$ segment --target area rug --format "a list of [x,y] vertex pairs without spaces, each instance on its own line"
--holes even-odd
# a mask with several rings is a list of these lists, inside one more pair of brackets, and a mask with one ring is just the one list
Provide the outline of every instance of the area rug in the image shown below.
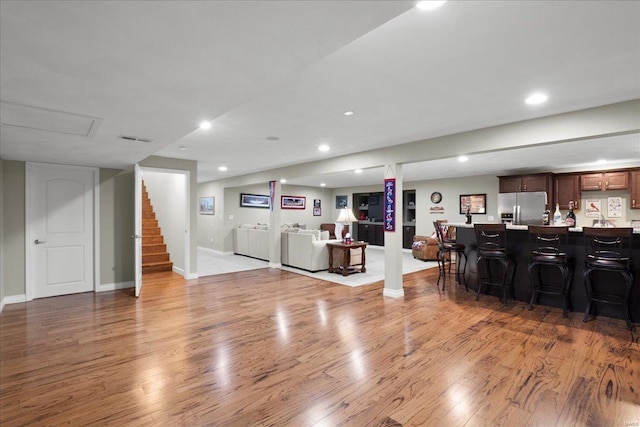
[[[288,271],[344,285],[353,287],[365,285],[384,280],[384,247],[374,246],[367,246],[366,251],[366,273],[354,273],[348,276],[343,276],[339,274],[323,271],[312,273],[301,269],[283,266],[282,269]],[[414,259],[410,250],[403,250],[402,263],[402,272],[405,274],[437,267],[437,261],[425,261]]]
[[[282,266],[280,269],[348,286],[360,286],[384,280],[384,247],[368,246],[366,250],[366,273],[355,273],[345,277],[339,274],[322,271],[314,273],[292,267]],[[199,247],[198,252],[198,273],[199,277],[264,268],[268,268],[268,262],[230,253],[224,253]],[[437,261],[422,261],[413,258],[410,250],[403,250],[402,265],[403,274],[405,274],[437,267]]]

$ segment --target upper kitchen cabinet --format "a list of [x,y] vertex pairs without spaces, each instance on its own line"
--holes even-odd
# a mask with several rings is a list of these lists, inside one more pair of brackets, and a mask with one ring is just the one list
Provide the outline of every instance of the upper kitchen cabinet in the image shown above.
[[525,175],[511,176],[503,176],[499,177],[499,192],[502,193],[525,192],[530,192],[545,191],[549,195],[551,195],[552,189],[552,179],[553,175],[550,173],[546,173],[542,174]]
[[580,189],[583,191],[600,190],[604,191],[611,190],[623,190],[629,188],[629,171],[616,171],[618,172],[594,173],[581,175],[580,180]]
[[[580,181],[580,175],[576,174],[561,174],[554,176],[554,184],[555,204],[559,204],[560,209],[567,210],[569,209],[569,201],[574,201],[574,209],[580,209],[580,189],[579,185]],[[550,204],[550,210],[552,207]]]
[[630,208],[635,209],[640,209],[640,169],[638,170],[633,170],[629,172],[630,178]]

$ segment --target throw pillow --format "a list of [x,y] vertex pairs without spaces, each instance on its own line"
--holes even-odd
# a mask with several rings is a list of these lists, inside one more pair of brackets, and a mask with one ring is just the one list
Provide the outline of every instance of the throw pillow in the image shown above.
[[330,232],[327,230],[323,230],[322,232],[321,230],[320,240],[329,240],[330,236]]

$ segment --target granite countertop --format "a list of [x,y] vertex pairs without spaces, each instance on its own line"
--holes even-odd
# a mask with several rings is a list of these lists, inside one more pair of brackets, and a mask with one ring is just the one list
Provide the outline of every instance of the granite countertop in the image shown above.
[[[508,224],[507,227],[508,230],[524,230],[524,231],[528,230],[528,225],[516,225]],[[473,224],[459,223],[448,223],[451,225],[462,228],[473,228],[474,226]],[[569,228],[569,232],[582,232],[584,228],[580,227],[576,227],[572,228]],[[640,234],[640,228],[634,228],[633,231],[634,234]]]

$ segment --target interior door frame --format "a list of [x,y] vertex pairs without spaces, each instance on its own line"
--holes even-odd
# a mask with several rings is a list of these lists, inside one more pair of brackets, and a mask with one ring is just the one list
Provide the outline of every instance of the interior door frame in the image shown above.
[[[152,167],[140,166],[143,178],[145,171],[161,173],[178,174],[185,176],[185,202],[184,213],[185,217],[184,250],[184,276],[185,280],[191,279],[191,253],[190,249],[191,245],[191,198],[190,171],[188,170]],[[140,263],[141,261],[141,255],[140,257]]]
[[93,292],[97,291],[98,284],[100,283],[100,259],[99,255],[100,239],[100,205],[99,176],[99,168],[95,167],[53,164],[38,162],[26,162],[25,167],[25,301],[31,301],[34,299],[35,287],[33,280],[32,264],[35,257],[33,253],[33,245],[32,243],[35,238],[32,234],[32,229],[30,221],[32,211],[33,211],[31,190],[34,183],[34,179],[32,175],[34,169],[43,166],[50,168],[69,169],[91,171],[93,176],[93,238],[94,242],[93,249],[93,266],[94,270],[93,285]]

